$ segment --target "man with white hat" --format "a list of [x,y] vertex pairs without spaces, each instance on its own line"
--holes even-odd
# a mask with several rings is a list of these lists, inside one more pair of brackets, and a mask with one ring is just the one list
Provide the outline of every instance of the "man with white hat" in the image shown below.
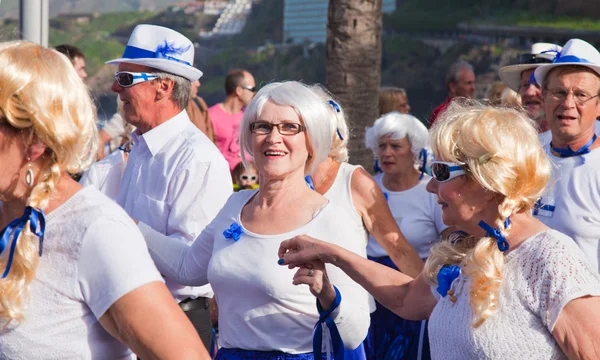
[[544,110],[552,135],[551,143],[545,145],[546,150],[552,160],[556,165],[548,193],[541,198],[533,213],[536,217],[550,227],[572,237],[583,251],[594,268],[600,272],[600,149],[600,144],[594,130],[596,119],[600,114],[600,53],[591,45],[579,39],[572,39],[567,42],[552,64],[542,65],[535,70],[535,81],[542,85],[544,100]]
[[[552,63],[556,53],[561,51],[561,47],[557,45],[548,43],[536,43],[531,46],[531,53],[521,54],[518,59],[517,64],[502,67],[499,71],[500,78],[509,88],[518,93],[521,97],[522,103],[528,114],[538,125],[540,134],[549,130],[543,111],[543,102],[542,91],[540,85],[531,80],[534,70],[543,64]],[[552,136],[548,133],[549,138]]]
[[[134,145],[130,153],[121,183],[117,201],[137,223],[145,238],[174,238],[190,244],[216,215],[232,192],[232,183],[228,165],[216,146],[191,122],[185,110],[191,93],[191,83],[199,79],[203,73],[192,66],[194,58],[194,44],[180,33],[164,27],[149,25],[138,25],[133,31],[121,59],[109,60],[107,64],[119,64],[112,88],[123,103],[123,115],[126,121],[137,128],[132,137]],[[165,282],[198,331],[205,345],[209,347],[212,333],[209,309],[209,298],[213,296],[210,287],[191,287],[178,284],[167,278]]]

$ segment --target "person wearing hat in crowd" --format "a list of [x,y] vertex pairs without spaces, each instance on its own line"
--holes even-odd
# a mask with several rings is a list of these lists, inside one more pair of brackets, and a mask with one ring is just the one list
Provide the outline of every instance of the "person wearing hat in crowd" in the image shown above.
[[[176,31],[163,27],[143,24],[135,27],[130,37],[122,57],[106,63],[118,65],[112,90],[118,94],[123,104],[123,115],[126,121],[138,129],[131,135],[134,145],[130,152],[117,197],[117,201],[136,222],[145,238],[163,241],[175,239],[180,242],[191,243],[217,214],[232,192],[232,183],[227,163],[216,147],[190,120],[185,110],[191,93],[191,83],[202,77],[202,72],[192,66],[194,58],[194,47],[191,41]],[[167,285],[198,331],[206,347],[210,346],[212,331],[209,310],[209,298],[213,297],[211,287],[203,288],[183,286],[169,279],[164,279]]]
[[556,164],[550,189],[540,200],[533,214],[548,226],[569,236],[579,245],[596,271],[600,272],[600,165],[600,144],[593,128],[600,113],[600,53],[590,44],[577,38],[568,41],[552,63],[538,67],[535,71],[535,81],[542,86],[544,99],[544,110],[552,136],[551,142],[545,145],[545,149],[552,161]]
[[453,64],[448,71],[445,78],[445,82],[448,90],[448,96],[444,102],[434,109],[430,117],[429,124],[432,127],[437,118],[449,105],[454,98],[459,97],[472,98],[476,89],[476,77],[472,65],[465,61],[461,60]]
[[208,113],[211,120],[214,131],[217,146],[227,161],[228,161],[231,172],[240,161],[239,128],[243,115],[243,110],[250,102],[253,98],[257,90],[254,78],[251,73],[243,69],[232,69],[227,75],[225,79],[225,86],[226,98],[222,103],[218,103],[208,109]]

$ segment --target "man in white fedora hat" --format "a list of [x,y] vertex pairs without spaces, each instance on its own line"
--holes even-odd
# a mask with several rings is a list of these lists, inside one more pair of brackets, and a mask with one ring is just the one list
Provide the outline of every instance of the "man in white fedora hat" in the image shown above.
[[[133,30],[122,57],[106,63],[119,65],[112,88],[123,103],[123,115],[126,121],[138,128],[132,135],[133,145],[121,183],[117,201],[138,224],[139,228],[146,239],[174,238],[190,244],[217,214],[232,192],[232,183],[228,165],[216,146],[191,122],[185,110],[191,93],[191,83],[199,79],[203,73],[192,66],[194,59],[194,44],[182,34],[168,28],[151,25],[139,25]],[[167,285],[198,331],[205,345],[209,347],[212,334],[212,327],[209,311],[209,298],[213,297],[210,287],[191,287],[178,284],[169,279],[164,279]]]
[[[519,55],[516,64],[502,67],[499,71],[500,79],[511,89],[520,95],[523,106],[529,115],[538,125],[539,132],[543,133],[549,130],[543,111],[543,102],[542,91],[540,85],[531,80],[534,70],[538,67],[544,64],[551,63],[557,53],[561,51],[561,47],[557,45],[549,43],[536,43],[531,46],[531,52]],[[551,136],[550,133],[548,133],[548,142]]]
[[537,204],[534,215],[548,226],[573,238],[585,254],[596,271],[600,272],[600,149],[600,144],[593,128],[600,113],[600,53],[591,45],[583,40],[573,39],[568,41],[552,63],[538,67],[535,71],[535,81],[542,86],[544,99],[544,111],[551,130],[552,138],[550,143],[545,145],[545,149],[556,166],[549,191]]

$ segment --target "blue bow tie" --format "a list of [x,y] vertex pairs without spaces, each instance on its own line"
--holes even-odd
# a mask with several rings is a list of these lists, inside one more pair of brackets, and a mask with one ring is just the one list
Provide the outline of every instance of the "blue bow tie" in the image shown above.
[[560,157],[565,158],[570,157],[587,154],[587,153],[591,152],[590,147],[595,141],[597,137],[595,133],[591,140],[578,150],[576,151],[572,150],[570,146],[569,146],[565,149],[553,147],[551,143],[551,146],[550,144],[552,151],[556,152],[559,156]]
[[1,232],[0,243],[0,254],[2,254],[8,245],[12,234],[13,238],[5,271],[1,278],[6,278],[10,271],[10,270],[16,249],[18,239],[23,229],[29,220],[30,224],[30,231],[39,238],[39,256],[42,256],[42,251],[43,239],[45,231],[45,217],[43,211],[27,206],[25,209],[23,216],[14,220]]
[[[488,224],[482,220],[478,224],[479,227],[483,228],[486,232],[485,236],[495,238],[499,249],[502,253],[509,249],[509,245],[506,239],[502,234],[499,228],[495,228]],[[510,224],[510,216],[504,221],[504,228],[506,229]]]

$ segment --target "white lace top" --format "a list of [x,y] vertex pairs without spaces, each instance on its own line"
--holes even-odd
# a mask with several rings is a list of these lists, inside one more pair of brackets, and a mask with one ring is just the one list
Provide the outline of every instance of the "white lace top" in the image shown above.
[[[493,317],[489,318],[478,328],[471,327],[473,316],[468,297],[469,280],[461,275],[451,284],[457,299],[455,304],[447,297],[440,298],[430,317],[429,332],[432,359],[563,359],[567,359],[551,333],[563,308],[570,301],[587,295],[600,296],[600,276],[584,259],[584,255],[571,238],[554,230],[550,230],[531,237],[514,250],[506,255],[499,308]],[[440,296],[433,288],[434,294]]]

